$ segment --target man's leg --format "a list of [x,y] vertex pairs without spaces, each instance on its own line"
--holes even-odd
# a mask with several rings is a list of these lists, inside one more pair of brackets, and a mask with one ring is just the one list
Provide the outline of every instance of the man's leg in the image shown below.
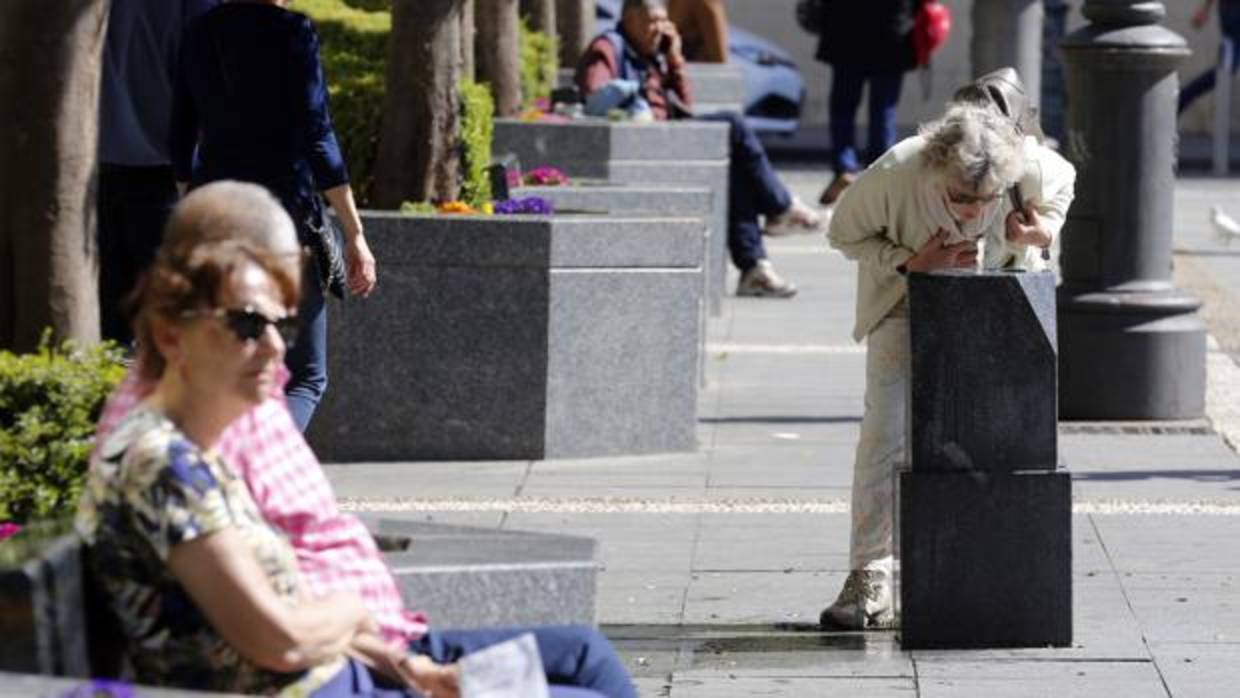
[[851,509],[850,574],[837,600],[822,613],[822,624],[858,628],[887,625],[892,619],[893,532],[894,528],[893,483],[897,468],[905,459],[907,397],[910,369],[909,329],[907,317],[889,317],[870,333],[867,347],[865,408],[854,468]]
[[787,210],[792,204],[792,196],[772,167],[764,147],[752,129],[740,114],[733,112],[720,112],[698,117],[702,120],[728,123],[730,127],[730,174],[732,190],[739,188],[753,197],[750,207],[758,214],[775,216]]
[[610,698],[636,698],[637,692],[622,663],[609,640],[595,629],[585,626],[537,626],[522,628],[459,630],[432,630],[420,639],[410,644],[410,651],[427,656],[439,663],[452,663],[471,653],[529,632],[534,635],[549,683],[590,689]]
[[869,117],[866,161],[867,165],[880,157],[896,143],[896,113],[904,76],[902,70],[889,71],[876,71],[870,74],[868,95]]
[[1182,113],[1198,98],[1212,90],[1215,85],[1215,69],[1212,68],[1200,74],[1186,85],[1180,92],[1178,100],[1177,114]]
[[856,151],[856,128],[855,121],[857,110],[860,104],[865,75],[863,71],[848,66],[834,65],[829,100],[829,127],[831,142],[833,167],[838,175],[842,172],[855,172],[860,169]]

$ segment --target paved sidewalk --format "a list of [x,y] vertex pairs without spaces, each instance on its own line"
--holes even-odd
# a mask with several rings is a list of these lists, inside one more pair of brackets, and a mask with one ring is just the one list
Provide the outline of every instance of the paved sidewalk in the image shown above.
[[[893,632],[821,633],[814,625],[819,611],[840,587],[847,570],[848,494],[863,393],[864,348],[850,342],[855,269],[817,236],[770,241],[772,261],[802,288],[794,301],[727,298],[724,315],[710,323],[707,380],[700,402],[699,453],[569,461],[368,464],[329,466],[328,473],[347,507],[386,511],[388,516],[589,535],[601,541],[599,619],[628,661],[644,696],[1118,696],[1240,696],[1240,460],[1209,419],[1185,423],[1061,425],[1060,459],[1074,474],[1075,643],[1071,648],[972,652],[902,652]],[[1191,267],[1193,288],[1202,287],[1220,323],[1233,316],[1240,293],[1240,247],[1228,251],[1211,237],[1206,211],[1212,202],[1240,215],[1240,188],[1234,181],[1186,180],[1177,187],[1177,265]],[[1222,431],[1237,434],[1240,332],[1223,331],[1210,358],[1211,413]],[[782,168],[793,188],[811,201],[826,178],[822,170]]]

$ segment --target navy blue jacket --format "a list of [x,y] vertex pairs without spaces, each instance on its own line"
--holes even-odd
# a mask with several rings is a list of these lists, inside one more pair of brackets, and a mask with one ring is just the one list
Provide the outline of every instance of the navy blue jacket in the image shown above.
[[831,65],[857,67],[887,71],[907,71],[917,66],[911,39],[916,7],[920,6],[922,0],[825,0],[825,9],[816,58]]
[[169,126],[180,43],[184,28],[191,20],[218,4],[218,0],[112,0],[103,55],[99,109],[99,158],[102,163],[132,166],[166,166],[170,164],[169,143]]
[[311,21],[304,15],[268,4],[238,2],[221,4],[192,22],[183,38],[178,80],[175,90],[171,141],[174,170],[178,181],[189,181],[192,186],[222,179],[235,179],[262,184],[274,192],[298,224],[320,209],[317,192],[348,182],[348,175],[331,123],[327,92],[319,56],[319,39]]

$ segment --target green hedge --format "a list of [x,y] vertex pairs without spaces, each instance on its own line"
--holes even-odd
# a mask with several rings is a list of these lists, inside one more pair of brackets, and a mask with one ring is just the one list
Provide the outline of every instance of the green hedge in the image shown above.
[[531,29],[526,18],[520,19],[519,36],[521,81],[523,102],[526,108],[533,107],[538,99],[549,99],[551,92],[555,85],[558,66],[558,39],[553,36]]
[[[391,29],[390,0],[300,0],[291,7],[310,16],[318,28],[336,132],[348,164],[356,195],[363,204],[368,200],[381,125],[388,37]],[[491,196],[485,170],[491,158],[490,144],[494,106],[488,93],[485,105],[481,98],[486,89],[467,82],[462,84],[462,145],[464,157],[462,199],[477,206]],[[558,46],[555,38],[529,29],[527,22],[522,20],[520,33],[522,93],[527,107],[540,97],[548,97],[555,84]]]
[[475,207],[480,207],[491,199],[491,186],[486,170],[492,160],[492,145],[494,126],[494,101],[487,86],[466,80],[459,85],[461,104],[461,123],[462,173],[463,177],[460,199]]
[[46,338],[38,353],[20,355],[0,350],[0,521],[10,520],[22,523],[32,520],[63,516],[75,510],[93,441],[94,428],[106,399],[124,375],[120,351],[113,344],[81,349],[70,343],[51,348]]
[[368,200],[382,119],[388,38],[392,24],[387,0],[298,0],[291,8],[304,13],[314,19],[321,41],[321,55],[328,86],[335,129],[348,166],[356,197],[362,204]]

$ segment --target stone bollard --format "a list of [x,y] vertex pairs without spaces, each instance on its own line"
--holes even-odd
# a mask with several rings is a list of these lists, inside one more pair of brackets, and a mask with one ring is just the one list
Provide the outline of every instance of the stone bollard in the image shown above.
[[1055,278],[1051,273],[942,272],[909,275],[911,363],[910,448],[911,470],[900,474],[898,497],[901,568],[901,643],[905,649],[1063,646],[1071,643],[1071,485],[1068,473],[1057,467]]
[[1069,101],[1067,155],[1077,169],[1077,193],[1062,232],[1062,284],[1059,294],[1061,414],[1065,419],[1178,419],[1199,417],[1204,413],[1206,329],[1197,312],[1201,300],[1175,287],[1171,281],[1176,139],[1177,67],[1190,53],[1182,37],[1156,24],[1166,14],[1162,3],[1131,0],[1088,0],[1082,9],[1090,24],[1061,41]]

